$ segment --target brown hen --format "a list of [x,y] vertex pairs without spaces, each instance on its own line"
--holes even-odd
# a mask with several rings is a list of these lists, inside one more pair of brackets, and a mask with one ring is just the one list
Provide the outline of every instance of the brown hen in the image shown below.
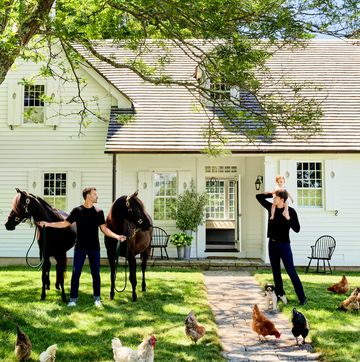
[[344,300],[340,305],[338,309],[346,311],[358,311],[360,307],[359,300],[359,288],[355,288],[349,297]]
[[260,311],[256,303],[253,308],[252,321],[252,328],[254,332],[258,334],[260,341],[262,337],[260,336],[265,337],[268,335],[273,335],[277,338],[280,338],[281,334],[279,332],[276,328],[273,322],[269,319],[262,313]]
[[344,294],[348,292],[349,290],[349,284],[347,279],[345,275],[343,275],[341,280],[333,285],[327,288],[327,290],[338,294]]
[[198,323],[193,311],[192,310],[187,316],[185,319],[185,334],[191,338],[195,343],[201,338],[204,336],[206,331],[204,327]]
[[25,361],[29,359],[31,354],[32,348],[32,344],[28,336],[20,330],[19,326],[17,324],[17,337],[15,347],[15,354],[18,361]]

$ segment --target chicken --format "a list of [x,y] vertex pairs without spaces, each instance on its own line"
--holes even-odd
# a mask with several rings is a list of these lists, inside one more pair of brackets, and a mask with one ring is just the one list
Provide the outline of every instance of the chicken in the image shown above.
[[331,291],[338,294],[344,294],[348,292],[349,290],[349,284],[347,279],[345,275],[343,275],[341,280],[339,281],[341,282],[336,283],[333,285],[327,288],[328,291]]
[[252,328],[254,332],[258,334],[260,340],[261,340],[261,336],[265,337],[268,335],[273,335],[277,338],[280,338],[281,334],[279,332],[276,328],[273,322],[267,318],[264,314],[261,313],[256,303],[253,308],[252,321]]
[[54,362],[56,358],[57,345],[55,344],[53,344],[46,349],[46,351],[44,351],[40,354],[39,359],[40,362]]
[[113,338],[112,341],[113,357],[116,362],[154,362],[154,350],[157,340],[155,336],[151,334],[151,336],[144,338],[143,342],[138,346],[137,350],[134,350],[128,347],[123,347],[121,341],[117,338]]
[[305,339],[309,332],[310,328],[309,324],[305,316],[300,312],[295,309],[297,308],[293,308],[292,313],[292,325],[293,325],[292,329],[292,333],[296,339],[297,346],[298,344],[298,337],[301,335],[303,338],[303,342],[301,343],[305,344]]
[[196,343],[197,341],[205,335],[206,331],[204,327],[198,323],[193,311],[191,311],[187,316],[185,319],[185,334],[190,337],[191,340]]
[[28,336],[20,330],[19,326],[17,324],[17,337],[15,347],[15,354],[18,361],[25,361],[29,359],[32,351],[32,344]]
[[359,288],[355,288],[349,297],[344,300],[340,305],[338,309],[346,311],[358,311],[360,307],[359,300],[360,302],[360,296],[359,292],[360,292]]

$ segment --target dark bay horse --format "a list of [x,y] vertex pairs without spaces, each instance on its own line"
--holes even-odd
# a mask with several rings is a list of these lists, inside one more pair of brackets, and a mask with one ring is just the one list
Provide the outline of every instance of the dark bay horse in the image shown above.
[[128,240],[119,244],[115,239],[105,236],[105,245],[107,250],[107,254],[111,270],[111,282],[110,299],[114,298],[116,271],[116,263],[118,256],[126,257],[129,265],[129,277],[132,287],[132,301],[137,301],[136,287],[137,283],[136,274],[136,255],[140,254],[142,261],[141,265],[142,269],[142,291],[146,291],[145,273],[147,264],[147,260],[150,254],[151,249],[152,227],[152,221],[150,216],[146,211],[143,203],[137,196],[137,191],[133,194],[128,196],[124,195],[117,199],[113,204],[106,219],[106,225],[109,229],[118,234],[122,234],[128,236]]
[[[74,246],[76,237],[76,226],[71,226],[65,229],[43,228],[36,226],[37,239],[40,252],[40,257],[43,261],[42,266],[42,289],[41,300],[45,300],[46,296],[46,289],[50,289],[50,280],[49,275],[51,266],[50,257],[52,256],[56,261],[56,281],[55,285],[57,289],[61,289],[62,300],[66,303],[66,295],[64,289],[64,278],[67,266],[67,257],[66,252]],[[13,202],[12,209],[5,224],[6,230],[14,230],[18,224],[26,220],[29,220],[34,223],[41,221],[46,221],[50,222],[57,221],[61,221],[65,219],[67,215],[65,212],[55,209],[44,200],[30,193],[16,189],[17,193],[14,198]]]

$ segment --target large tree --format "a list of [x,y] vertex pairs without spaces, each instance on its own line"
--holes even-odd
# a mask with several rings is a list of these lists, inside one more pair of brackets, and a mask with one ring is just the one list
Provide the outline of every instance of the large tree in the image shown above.
[[[279,48],[291,46],[305,46],[307,41],[316,34],[323,34],[342,37],[352,37],[359,28],[359,6],[356,0],[159,0],[0,0],[0,85],[17,58],[48,62],[43,71],[47,76],[60,76],[51,69],[52,60],[55,56],[51,46],[57,42],[66,56],[76,79],[76,63],[82,60],[74,49],[74,44],[82,46],[94,56],[119,68],[130,68],[146,81],[170,85],[175,83],[201,95],[200,100],[211,100],[219,111],[222,126],[243,134],[250,140],[257,136],[270,137],[277,126],[283,126],[296,137],[307,137],[320,129],[318,121],[322,115],[319,101],[302,95],[302,91],[308,84],[286,84],[293,97],[282,97],[280,93],[271,93],[264,91],[264,85],[269,85],[267,62]],[[147,52],[149,39],[158,46],[175,45],[182,48],[198,65],[194,82],[163,76],[161,69],[169,60],[162,56],[156,67],[145,64],[140,55]],[[124,62],[103,55],[93,40],[112,39],[113,43],[127,47],[140,56]],[[209,88],[204,78],[211,79],[214,84],[224,84],[239,91],[237,99],[230,98],[224,103],[223,88]],[[213,139],[225,143],[220,128],[210,122],[207,136],[210,144]],[[206,51],[190,39],[204,39],[214,46]],[[48,59],[44,59],[44,52],[39,50],[48,46]],[[79,97],[81,100],[81,89],[79,85]],[[255,123],[257,127],[248,126]]]

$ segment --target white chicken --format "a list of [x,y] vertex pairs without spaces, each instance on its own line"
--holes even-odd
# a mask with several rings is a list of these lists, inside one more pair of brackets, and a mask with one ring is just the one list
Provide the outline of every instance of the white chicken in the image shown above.
[[112,341],[113,357],[116,362],[154,362],[154,350],[157,340],[155,336],[151,334],[151,336],[144,338],[143,342],[140,344],[136,350],[134,350],[128,347],[123,346],[119,338],[113,338]]
[[53,344],[46,349],[46,351],[44,351],[40,354],[39,359],[40,362],[54,362],[56,358],[57,344]]

